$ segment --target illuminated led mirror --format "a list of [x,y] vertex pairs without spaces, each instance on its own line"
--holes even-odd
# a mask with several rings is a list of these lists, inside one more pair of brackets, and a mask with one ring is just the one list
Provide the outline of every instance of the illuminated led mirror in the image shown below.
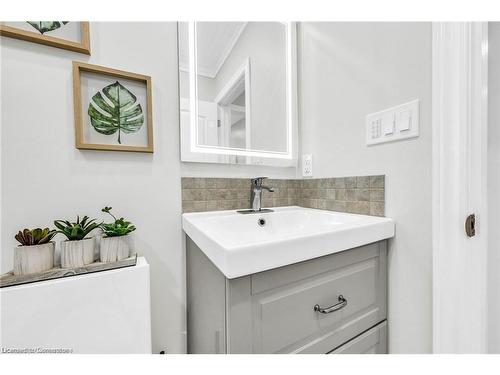
[[187,162],[197,162],[289,166],[296,165],[297,155],[296,76],[296,25],[292,23],[270,22],[180,22],[178,26],[181,159]]

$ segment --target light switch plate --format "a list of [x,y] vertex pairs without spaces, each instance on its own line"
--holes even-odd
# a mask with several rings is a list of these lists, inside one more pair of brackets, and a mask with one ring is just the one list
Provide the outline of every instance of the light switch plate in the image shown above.
[[312,154],[306,154],[302,155],[302,175],[305,177],[312,177],[313,175],[313,163]]
[[367,115],[366,118],[366,144],[371,145],[411,138],[419,137],[419,99],[407,103],[381,111]]

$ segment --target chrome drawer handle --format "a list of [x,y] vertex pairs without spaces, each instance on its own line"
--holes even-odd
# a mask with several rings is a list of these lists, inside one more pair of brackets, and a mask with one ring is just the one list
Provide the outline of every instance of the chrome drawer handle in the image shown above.
[[321,308],[317,303],[314,307],[314,311],[323,314],[328,314],[335,311],[339,310],[343,308],[347,305],[347,300],[341,295],[339,295],[338,300],[339,302],[331,306],[326,308]]

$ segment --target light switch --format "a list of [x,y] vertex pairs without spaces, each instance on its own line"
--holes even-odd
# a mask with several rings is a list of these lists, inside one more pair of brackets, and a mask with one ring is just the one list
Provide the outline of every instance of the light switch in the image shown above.
[[411,114],[411,110],[406,110],[399,113],[398,130],[401,132],[410,130],[411,126],[411,121],[412,117]]
[[393,113],[389,113],[384,115],[382,120],[383,124],[384,134],[386,136],[392,135],[394,133],[395,125],[395,118]]

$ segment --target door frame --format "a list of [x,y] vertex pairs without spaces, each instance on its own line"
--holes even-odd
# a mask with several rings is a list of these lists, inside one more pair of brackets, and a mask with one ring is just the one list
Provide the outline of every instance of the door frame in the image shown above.
[[[433,102],[433,314],[433,353],[487,353],[487,175],[487,100],[488,24],[484,22],[433,22]],[[476,216],[476,235],[470,239],[465,233],[464,223],[467,216],[474,212]]]
[[[217,106],[226,106],[244,92],[245,94],[245,150],[251,150],[251,117],[252,110],[251,106],[252,101],[250,59],[248,56],[242,64],[233,74],[226,84],[215,97],[214,101]],[[222,130],[224,141],[220,146],[229,147],[229,139],[231,130],[231,126],[227,121],[229,108],[225,108],[223,117]],[[244,164],[248,163],[246,156],[239,159],[241,159]]]

